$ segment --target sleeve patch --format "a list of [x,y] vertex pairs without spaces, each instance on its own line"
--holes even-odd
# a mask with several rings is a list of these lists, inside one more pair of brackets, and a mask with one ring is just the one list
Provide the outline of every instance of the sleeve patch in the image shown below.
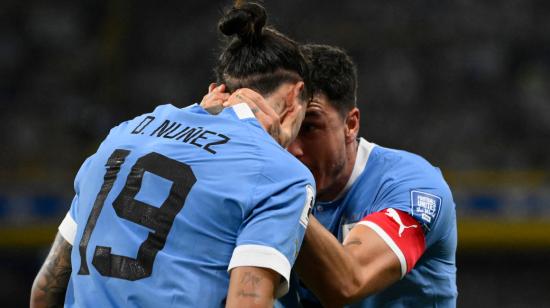
[[311,212],[314,202],[315,198],[315,194],[312,186],[307,184],[306,189],[306,198],[305,202],[300,218],[300,224],[306,229],[309,222],[309,215]]
[[425,237],[421,227],[415,218],[405,212],[391,208],[387,208],[379,212],[374,213],[367,216],[359,223],[373,229],[388,245],[400,260],[402,276],[403,276],[412,269],[423,253],[425,249]]
[[434,222],[437,218],[439,214],[442,201],[441,197],[428,193],[415,190],[411,190],[411,212],[412,216],[416,218],[420,222],[421,222],[426,231],[430,231],[432,226]]

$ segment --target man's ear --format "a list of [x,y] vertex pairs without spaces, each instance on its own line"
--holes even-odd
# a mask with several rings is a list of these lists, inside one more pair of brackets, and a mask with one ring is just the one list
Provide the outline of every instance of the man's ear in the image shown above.
[[301,97],[301,93],[304,88],[305,85],[303,81],[298,81],[300,82],[295,83],[290,89],[287,95],[285,103],[287,108],[292,108],[293,103],[299,103],[300,97]]
[[358,108],[354,108],[348,112],[346,116],[345,123],[345,139],[346,143],[350,143],[354,141],[357,137],[359,131],[360,125],[360,112]]
[[304,82],[300,81],[294,84],[284,84],[286,93],[287,94],[283,94],[283,109],[279,111],[280,118],[282,122],[287,114],[291,114],[295,112],[297,108],[300,103],[300,93],[304,86]]

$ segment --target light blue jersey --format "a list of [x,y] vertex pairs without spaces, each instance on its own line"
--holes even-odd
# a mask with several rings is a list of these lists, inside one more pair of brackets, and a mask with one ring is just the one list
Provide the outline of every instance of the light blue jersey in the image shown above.
[[86,160],[75,178],[75,196],[69,212],[59,229],[61,234],[73,247],[71,257],[72,271],[65,302],[65,307],[224,307],[229,283],[229,269],[241,266],[267,267],[282,275],[278,296],[288,291],[289,274],[301,244],[308,221],[307,216],[315,194],[313,177],[307,169],[268,135],[245,104],[238,104],[214,117],[197,105],[181,109],[168,105],[159,106],[152,112],[123,123],[112,129],[95,154]]
[[[344,190],[334,202],[317,202],[312,210],[315,217],[341,242],[355,225],[367,215],[390,208],[403,211],[414,217],[423,226],[425,237],[425,251],[412,270],[400,280],[381,292],[354,303],[351,307],[455,307],[457,294],[455,256],[457,241],[455,205],[449,188],[438,169],[419,156],[407,152],[381,147],[361,139],[355,165],[350,179]],[[312,293],[305,289],[300,289],[301,299],[314,300]],[[285,298],[288,303],[292,303],[288,298],[295,298],[292,292]]]

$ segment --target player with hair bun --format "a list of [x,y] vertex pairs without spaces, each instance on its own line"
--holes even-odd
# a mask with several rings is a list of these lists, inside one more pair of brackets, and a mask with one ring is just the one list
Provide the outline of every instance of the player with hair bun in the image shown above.
[[[221,18],[218,29],[231,39],[219,57],[216,73],[219,86],[212,83],[208,97],[213,100],[222,100],[233,104],[215,116],[196,104],[183,108],[166,105],[114,127],[95,153],[84,162],[75,179],[75,195],[69,211],[62,223],[49,255],[37,276],[31,292],[31,307],[132,307],[271,307],[275,298],[288,292],[290,270],[298,253],[308,222],[308,216],[315,194],[313,177],[306,167],[284,149],[296,136],[305,113],[308,91],[309,75],[307,63],[298,45],[292,40],[266,25],[267,16],[264,7],[251,3],[238,3]],[[268,118],[276,129],[266,132],[258,120]],[[252,109],[245,102],[257,102],[270,108]]]
[[[317,197],[295,269],[303,284],[291,278],[291,291],[277,302],[278,307],[353,307],[455,307],[457,298],[455,257],[457,242],[455,206],[451,192],[440,171],[421,157],[408,152],[386,148],[358,137],[360,114],[356,104],[357,78],[356,67],[352,60],[342,49],[333,46],[308,44],[302,48],[310,63],[312,99],[308,105],[305,118],[298,136],[286,149],[308,167],[316,181]],[[202,105],[213,107],[212,102],[205,100]],[[267,128],[269,121],[263,121]]]

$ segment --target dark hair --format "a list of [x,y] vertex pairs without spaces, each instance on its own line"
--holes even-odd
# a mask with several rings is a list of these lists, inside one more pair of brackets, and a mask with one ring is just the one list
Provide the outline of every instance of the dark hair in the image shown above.
[[357,94],[357,70],[353,61],[343,49],[334,46],[313,44],[306,44],[302,46],[302,50],[310,62],[311,91],[313,95],[321,93],[325,94],[330,101],[331,105],[337,109],[343,117],[347,112],[356,106]]
[[309,72],[307,62],[297,43],[283,34],[270,27],[265,27],[267,18],[265,10],[261,5],[254,3],[240,3],[228,10],[218,23],[219,30],[225,35],[230,37],[236,35],[227,45],[219,57],[215,72],[218,83],[225,83],[229,92],[245,87],[253,89],[263,95],[268,95],[278,88],[283,82],[297,82],[303,79],[305,86],[302,95],[303,99],[309,98]]

